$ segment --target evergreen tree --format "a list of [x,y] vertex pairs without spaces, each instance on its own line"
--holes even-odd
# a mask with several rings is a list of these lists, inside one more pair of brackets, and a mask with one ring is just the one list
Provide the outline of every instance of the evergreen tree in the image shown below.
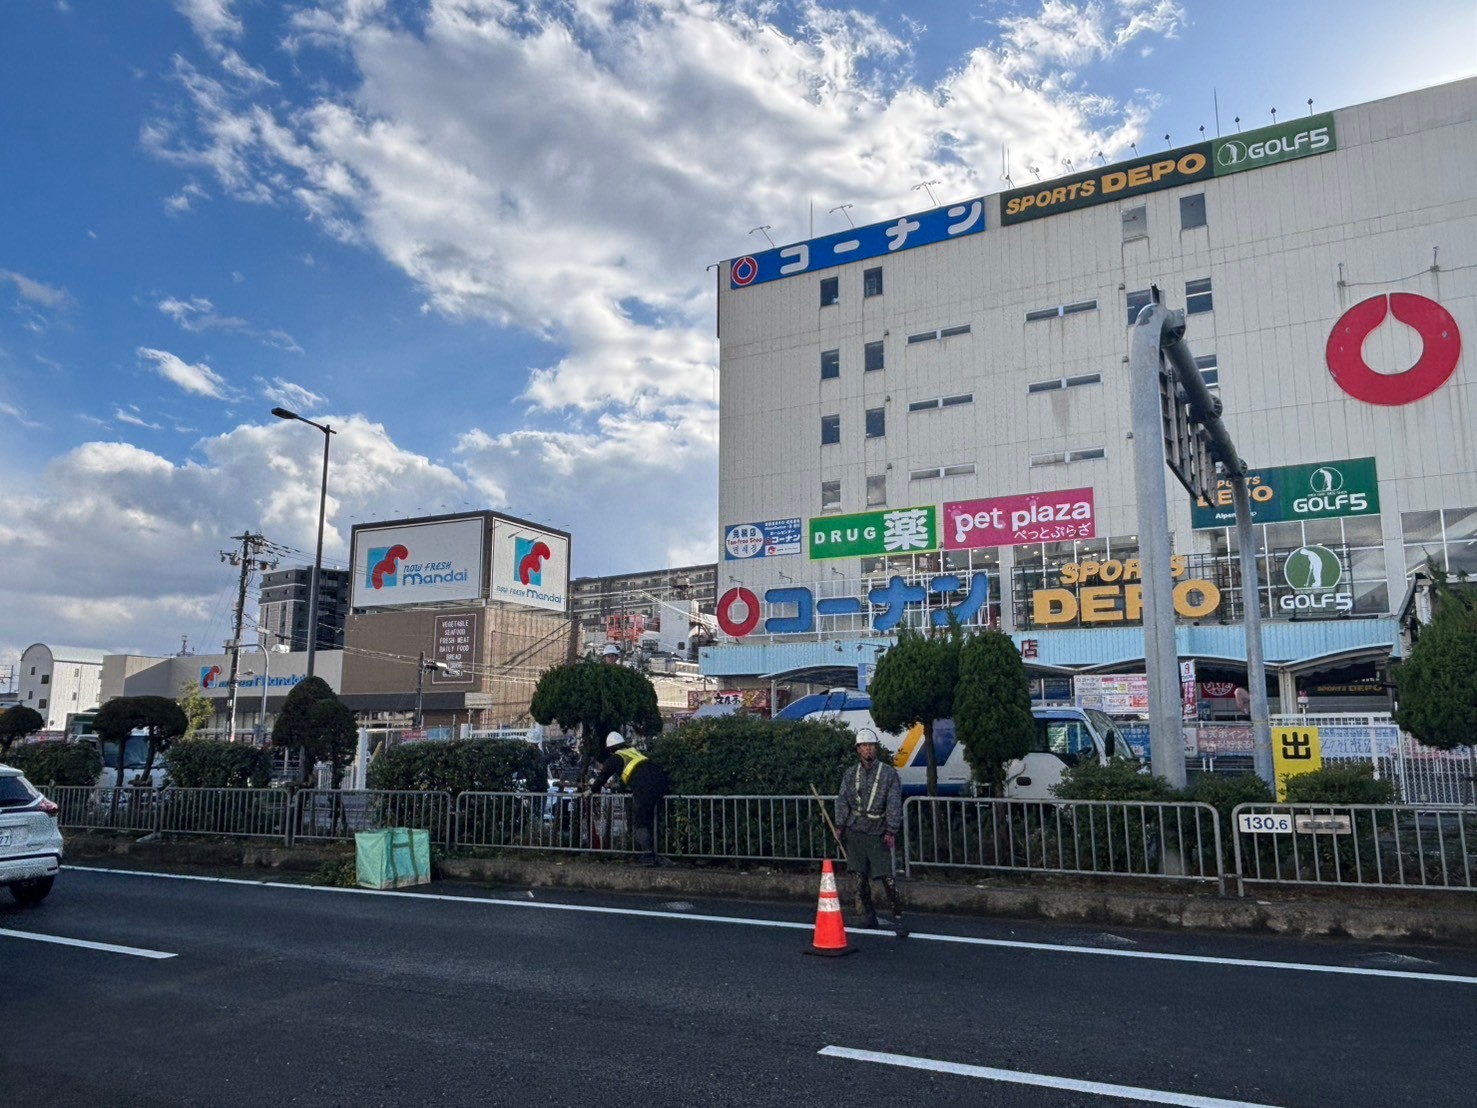
[[643,674],[622,665],[590,661],[581,661],[551,668],[541,676],[530,705],[530,715],[540,724],[557,723],[566,730],[577,730],[581,737],[582,762],[580,776],[584,778],[590,761],[602,759],[605,736],[611,731],[649,735],[659,734],[662,727],[654,686]]
[[1437,577],[1431,622],[1422,629],[1408,659],[1393,670],[1400,700],[1395,721],[1425,745],[1444,749],[1477,744],[1477,591],[1465,585],[1451,586]]
[[45,719],[36,710],[24,705],[15,705],[0,713],[0,755],[5,754],[16,740],[41,730],[45,724]]
[[869,689],[872,705],[871,712],[874,722],[884,731],[902,734],[915,725],[922,726],[926,763],[928,796],[937,796],[937,758],[933,734],[935,720],[948,718],[952,714],[962,635],[957,623],[952,623],[947,634],[927,636],[905,625],[900,629],[897,642],[878,659]]
[[1003,765],[1030,752],[1036,728],[1030,704],[1029,683],[1018,649],[1008,635],[991,629],[971,636],[963,644],[958,667],[959,677],[954,699],[953,718],[957,740],[962,743],[976,778],[985,782],[990,796],[1001,795]]
[[181,685],[181,693],[176,702],[184,713],[187,723],[184,739],[191,739],[213,719],[215,712],[214,704],[204,695],[198,681],[188,680]]

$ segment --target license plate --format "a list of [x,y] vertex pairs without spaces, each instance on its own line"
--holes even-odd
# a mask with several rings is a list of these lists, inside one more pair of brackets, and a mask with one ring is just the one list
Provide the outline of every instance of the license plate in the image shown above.
[[0,830],[0,847],[7,847],[11,845],[11,832],[8,830]]

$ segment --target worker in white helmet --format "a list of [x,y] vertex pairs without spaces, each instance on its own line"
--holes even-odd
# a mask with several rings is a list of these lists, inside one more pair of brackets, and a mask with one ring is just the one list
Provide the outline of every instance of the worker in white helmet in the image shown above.
[[632,797],[632,817],[638,852],[638,865],[653,866],[666,862],[658,854],[655,846],[656,818],[661,800],[670,789],[670,781],[665,771],[650,758],[630,746],[619,731],[611,731],[606,738],[606,758],[590,789],[597,792],[613,777],[619,775],[620,784],[625,787]]

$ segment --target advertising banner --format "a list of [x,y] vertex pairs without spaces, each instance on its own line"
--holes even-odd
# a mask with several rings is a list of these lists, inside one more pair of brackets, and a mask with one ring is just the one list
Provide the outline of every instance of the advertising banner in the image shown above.
[[473,517],[432,522],[357,528],[353,533],[351,606],[355,608],[384,607],[479,599],[483,588],[483,519]]
[[1213,175],[1211,143],[1203,143],[1146,156],[1009,191],[1001,194],[1002,224],[1009,225],[1068,211],[1120,200],[1205,179]]
[[566,608],[569,576],[569,538],[565,535],[511,520],[496,518],[493,523],[490,599],[531,607],[563,612]]
[[477,657],[477,616],[471,613],[437,616],[434,621],[434,638],[432,660],[443,664],[431,672],[432,685],[466,685],[474,682]]
[[[1380,515],[1380,505],[1376,461],[1373,457],[1253,470],[1246,475],[1254,523],[1269,523],[1353,516]],[[1235,513],[1231,485],[1221,480],[1210,502],[1198,501],[1192,506],[1192,525],[1195,530],[1235,526]]]
[[1272,727],[1272,740],[1277,797],[1279,803],[1286,801],[1288,777],[1317,770],[1322,767],[1320,727]]
[[1096,537],[1093,488],[1078,489],[947,503],[943,505],[943,544],[946,549],[970,549],[1009,546],[1025,543]]
[[739,524],[725,528],[723,545],[725,561],[800,554],[802,549],[802,519],[796,518]]
[[809,556],[811,560],[935,551],[939,546],[936,505],[846,515],[813,517],[809,522]]
[[1147,713],[1149,709],[1147,676],[1140,674],[1124,675],[1079,675],[1074,678],[1076,703],[1081,707],[1099,709],[1111,715],[1120,714],[1125,715]]
[[891,221],[854,228],[832,235],[733,259],[729,267],[730,289],[740,289],[784,278],[946,241],[983,231],[986,226],[983,197],[901,217]]
[[1324,113],[1319,115],[1291,119],[1285,122],[1213,141],[1213,172],[1217,177],[1337,149],[1333,114]]

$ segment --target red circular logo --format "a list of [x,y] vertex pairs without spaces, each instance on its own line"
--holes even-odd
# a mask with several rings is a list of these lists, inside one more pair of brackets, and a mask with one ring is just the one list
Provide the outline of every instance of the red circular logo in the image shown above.
[[758,275],[759,269],[756,259],[752,256],[745,256],[733,261],[731,268],[731,283],[737,287],[743,287],[752,283]]
[[[754,630],[760,620],[760,606],[758,597],[749,589],[739,586],[728,590],[720,599],[716,608],[716,617],[723,632],[735,638],[742,638]],[[731,614],[732,605],[740,601],[746,607],[746,615],[742,621],[735,621]]]
[[[1441,305],[1422,295],[1398,292],[1371,297],[1350,308],[1335,324],[1326,347],[1326,362],[1336,383],[1349,395],[1372,405],[1397,406],[1413,403],[1433,393],[1447,381],[1456,369],[1461,347],[1460,334],[1453,316]],[[1365,340],[1385,321],[1387,313],[1419,332],[1424,348],[1415,365],[1402,373],[1382,374],[1370,368],[1361,351]]]

